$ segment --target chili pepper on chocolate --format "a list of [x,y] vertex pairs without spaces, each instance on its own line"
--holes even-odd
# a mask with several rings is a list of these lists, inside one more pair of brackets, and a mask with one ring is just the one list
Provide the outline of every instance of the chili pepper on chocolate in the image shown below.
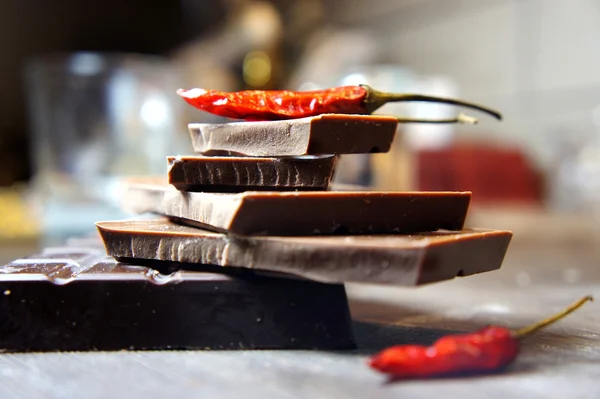
[[[474,109],[488,114],[500,120],[502,115],[494,110],[476,104],[454,99],[417,94],[398,94],[381,92],[364,85],[339,87],[316,91],[298,92],[283,90],[272,90],[268,91],[252,90],[233,92],[222,92],[213,90],[195,89],[188,90],[182,89],[176,90],[178,94],[191,105],[201,110],[217,115],[230,118],[255,121],[262,120],[274,120],[291,119],[315,116],[328,113],[347,114],[370,114],[385,104],[392,102],[424,102],[441,103]],[[466,119],[433,120],[405,119],[400,118],[401,122],[449,123],[466,121]],[[472,118],[468,123],[473,123]]]
[[519,351],[519,340],[524,337],[542,328],[559,320],[580,307],[588,301],[594,300],[590,295],[576,302],[561,312],[536,324],[514,331],[498,326],[488,326],[473,333],[457,335],[451,335],[440,338],[430,346],[412,345],[401,345],[388,348],[371,358],[369,362],[370,367],[381,372],[389,375],[395,379],[405,379],[424,378],[462,373],[494,371],[503,368],[513,362]]

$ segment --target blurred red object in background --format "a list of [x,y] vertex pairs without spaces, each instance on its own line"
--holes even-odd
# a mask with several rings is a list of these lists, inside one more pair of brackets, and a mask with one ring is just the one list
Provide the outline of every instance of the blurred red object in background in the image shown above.
[[543,192],[543,178],[532,166],[523,152],[516,148],[504,148],[496,146],[483,144],[459,144],[448,148],[432,150],[419,151],[416,156],[417,170],[416,182],[419,190],[446,191],[471,191],[473,195],[473,202],[478,204],[489,203],[517,203],[538,204],[542,202]]

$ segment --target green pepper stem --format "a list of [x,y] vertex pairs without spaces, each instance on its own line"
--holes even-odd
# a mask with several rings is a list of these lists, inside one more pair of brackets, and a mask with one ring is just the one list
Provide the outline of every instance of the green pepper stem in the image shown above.
[[550,317],[532,325],[520,329],[513,332],[513,336],[517,338],[521,338],[525,336],[529,335],[545,327],[561,319],[573,312],[579,308],[584,304],[589,301],[593,301],[593,296],[586,296],[571,305],[567,308],[560,312]]
[[365,105],[369,114],[386,104],[392,102],[422,102],[439,103],[464,107],[480,111],[488,114],[501,121],[502,116],[498,111],[473,103],[467,102],[462,100],[425,95],[417,94],[408,94],[388,93],[375,90],[366,85],[360,85],[367,90],[367,96],[365,100]]
[[401,117],[397,118],[399,123],[415,123],[438,124],[450,124],[454,123],[469,124],[477,124],[478,120],[475,118],[465,114],[459,113],[455,118],[441,119],[425,119],[413,118]]

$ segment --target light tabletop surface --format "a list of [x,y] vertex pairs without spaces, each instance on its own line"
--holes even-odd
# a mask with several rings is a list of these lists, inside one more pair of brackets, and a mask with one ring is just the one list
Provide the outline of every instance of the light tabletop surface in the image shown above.
[[[549,243],[525,244],[513,242],[501,271],[493,272],[418,288],[397,288],[351,285],[348,289],[359,349],[351,351],[180,351],[144,352],[37,353],[0,355],[0,398],[162,398],[167,397],[188,398],[399,398],[600,398],[600,249],[590,244],[562,246]],[[470,331],[491,323],[517,328],[545,317],[587,294],[595,295],[599,301],[586,305],[572,316],[522,341],[522,352],[514,365],[502,374],[389,383],[384,377],[370,370],[365,363],[368,355],[387,346],[402,343],[428,343],[446,333]]]

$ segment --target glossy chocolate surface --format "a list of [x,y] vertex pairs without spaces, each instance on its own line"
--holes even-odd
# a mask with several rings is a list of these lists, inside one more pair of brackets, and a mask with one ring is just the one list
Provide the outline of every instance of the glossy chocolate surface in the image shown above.
[[388,151],[394,138],[398,123],[396,118],[386,116],[325,114],[320,116],[288,120],[260,122],[241,122],[214,124],[195,123],[189,124],[189,129],[195,151],[208,155],[239,155],[269,157],[332,154],[375,153],[384,153]]
[[261,191],[327,190],[329,186],[334,173],[337,157],[330,155],[326,156],[285,157],[279,158],[257,157],[222,157],[180,156],[168,157],[168,182],[179,190],[188,191],[228,192]]
[[302,237],[235,237],[171,223],[165,219],[97,223],[109,255],[129,261],[161,261],[176,262],[183,268],[194,269],[209,265],[225,266],[221,270],[230,270],[229,266],[285,273],[327,283],[341,283],[350,282],[404,285],[409,286],[441,281],[500,268],[512,235],[509,231],[481,230],[467,230],[460,232],[439,232],[408,235],[330,236]]
[[124,193],[121,203],[126,211],[134,213],[155,213],[175,219],[181,223],[218,231],[242,235],[301,235],[346,234],[413,233],[442,229],[459,230],[463,227],[471,196],[470,192],[380,192],[358,191],[255,192],[233,193],[181,192],[167,185],[130,184]]
[[296,279],[261,276],[251,271],[225,274],[194,271],[178,271],[165,275],[147,267],[121,264],[106,255],[100,239],[96,238],[59,248],[48,248],[38,254],[0,266],[0,351],[57,351],[191,349],[313,348],[326,349],[351,348],[354,343],[344,287]]

